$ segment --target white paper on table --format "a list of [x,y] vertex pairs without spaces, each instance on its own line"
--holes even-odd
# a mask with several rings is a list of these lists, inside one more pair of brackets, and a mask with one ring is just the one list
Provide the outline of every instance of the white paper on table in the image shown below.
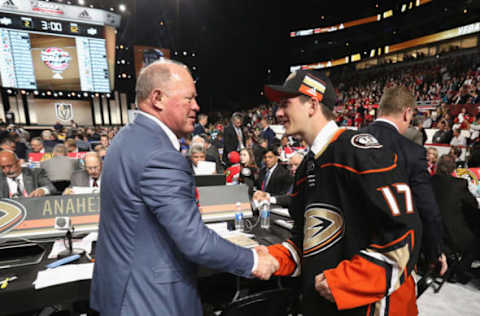
[[[72,247],[75,249],[80,249],[85,251],[86,253],[90,254],[92,250],[92,242],[97,240],[98,234],[97,232],[90,233],[82,239],[72,239]],[[55,241],[50,253],[48,256],[48,259],[56,259],[59,253],[67,249],[65,245],[68,241],[63,239],[59,239]]]
[[36,290],[56,285],[61,284],[83,280],[87,280],[92,278],[93,274],[94,263],[86,263],[84,264],[69,264],[57,267],[58,268],[48,269],[43,271],[39,271],[36,279],[33,283]]
[[75,186],[71,188],[73,189],[72,190],[73,194],[86,194],[99,193],[99,187],[85,187]]
[[199,161],[197,167],[196,171],[196,175],[210,175],[215,174],[216,170],[216,166],[215,162],[203,161]]

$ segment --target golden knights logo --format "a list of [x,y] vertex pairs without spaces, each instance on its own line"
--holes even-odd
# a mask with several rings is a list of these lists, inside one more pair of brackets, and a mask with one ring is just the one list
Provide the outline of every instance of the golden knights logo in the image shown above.
[[56,103],[55,106],[55,110],[57,119],[63,121],[71,121],[73,118],[73,108],[72,104],[58,103]]
[[24,221],[26,214],[26,210],[24,206],[17,202],[12,200],[6,199],[2,199],[0,202],[0,236],[5,233],[11,230]]
[[312,256],[329,248],[342,239],[345,228],[344,221],[340,209],[334,206],[326,204],[319,203],[307,206],[305,214],[303,251],[304,253],[304,257]]

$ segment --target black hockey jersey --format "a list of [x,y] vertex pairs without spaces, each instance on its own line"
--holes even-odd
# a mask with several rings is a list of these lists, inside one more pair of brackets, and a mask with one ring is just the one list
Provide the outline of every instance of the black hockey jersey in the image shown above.
[[[314,158],[312,152],[306,157],[297,171],[290,214],[295,221],[292,239],[280,245],[270,246],[269,250],[279,261],[281,266],[276,275],[303,275],[303,315],[382,315],[389,316],[396,315],[409,316],[417,314],[414,281],[411,275],[418,258],[421,236],[421,221],[415,210],[406,174],[396,166],[396,154],[387,150],[371,135],[343,129],[339,129],[326,146]],[[324,273],[336,304],[328,302],[315,291],[315,276]]]

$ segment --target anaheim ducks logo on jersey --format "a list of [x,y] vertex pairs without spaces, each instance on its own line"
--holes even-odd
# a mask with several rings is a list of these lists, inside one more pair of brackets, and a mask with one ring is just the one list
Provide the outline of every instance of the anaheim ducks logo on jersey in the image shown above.
[[305,213],[304,238],[303,247],[304,257],[312,256],[329,248],[342,239],[345,228],[343,218],[340,209],[332,205],[320,203],[308,205]]
[[358,134],[354,135],[351,139],[351,144],[356,147],[364,149],[373,148],[381,148],[383,147],[378,141],[375,137],[370,134],[364,134]]

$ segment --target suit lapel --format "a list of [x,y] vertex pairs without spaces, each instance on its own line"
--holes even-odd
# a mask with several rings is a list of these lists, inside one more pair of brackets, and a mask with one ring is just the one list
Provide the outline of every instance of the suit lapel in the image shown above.
[[4,198],[8,198],[9,196],[9,188],[6,177],[2,175],[0,184],[2,188],[2,195]]

